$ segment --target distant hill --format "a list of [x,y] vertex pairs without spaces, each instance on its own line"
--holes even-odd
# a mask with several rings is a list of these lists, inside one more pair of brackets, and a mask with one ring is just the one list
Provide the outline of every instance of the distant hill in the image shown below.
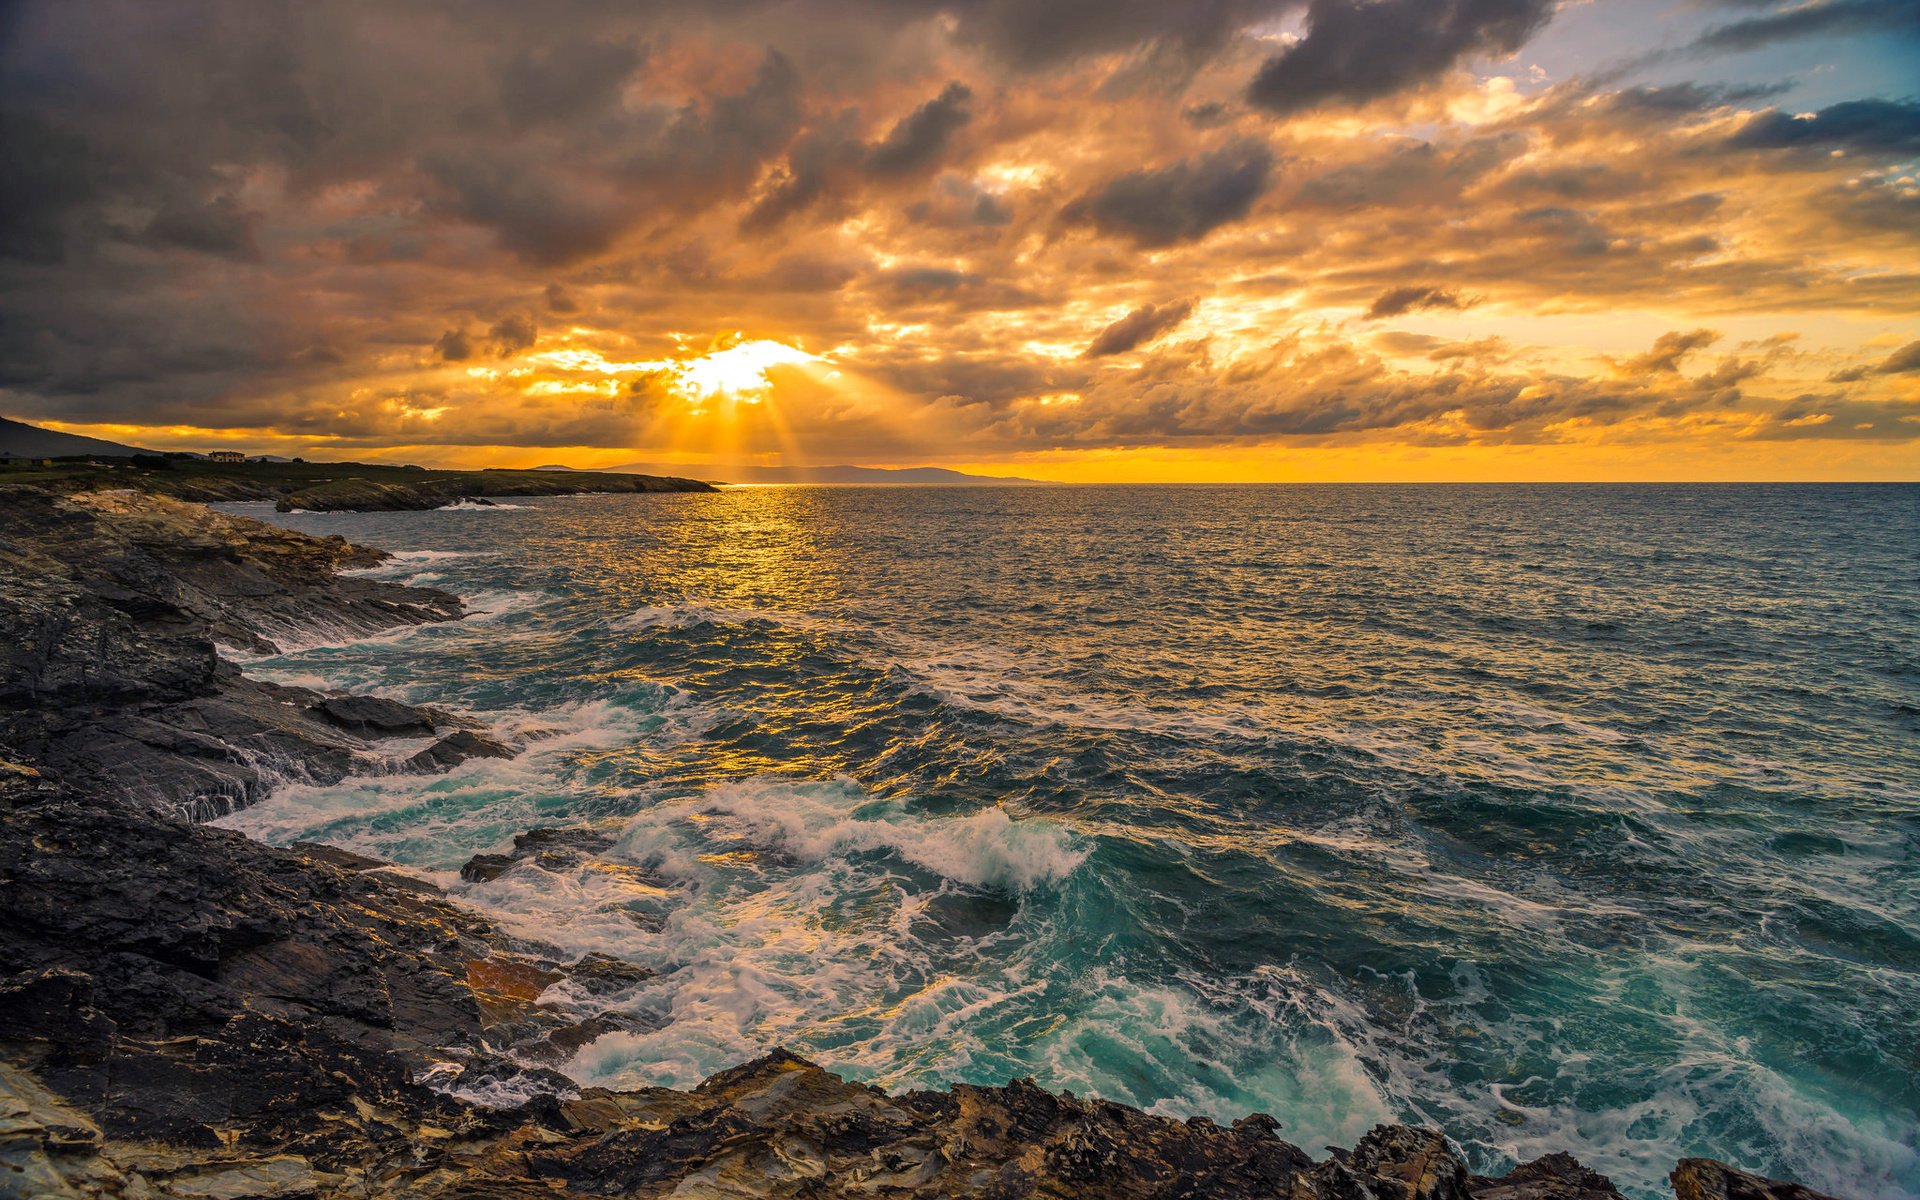
[[1014,484],[1040,484],[1048,481],[1023,478],[981,476],[935,467],[897,468],[875,468],[844,465],[819,467],[707,466],[643,464],[635,463],[604,469],[609,471],[648,474],[689,474],[709,480],[739,483],[950,485],[984,486]]
[[137,454],[156,454],[160,452],[99,439],[64,433],[5,418],[0,416],[0,456],[40,458],[88,455],[92,456],[125,457]]

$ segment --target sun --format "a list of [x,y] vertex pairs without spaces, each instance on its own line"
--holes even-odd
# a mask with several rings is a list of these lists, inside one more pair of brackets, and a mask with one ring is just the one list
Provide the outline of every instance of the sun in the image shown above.
[[677,383],[688,394],[697,398],[729,397],[753,403],[771,387],[767,372],[772,368],[821,361],[818,356],[777,341],[759,339],[738,341],[697,358],[676,364]]

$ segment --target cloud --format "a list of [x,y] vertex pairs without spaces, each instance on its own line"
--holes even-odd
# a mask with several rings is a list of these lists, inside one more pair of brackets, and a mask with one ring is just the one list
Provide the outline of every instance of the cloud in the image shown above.
[[953,138],[971,119],[970,103],[973,91],[964,84],[953,80],[939,95],[923,104],[896,124],[869,153],[867,163],[870,170],[879,175],[903,174],[935,164]]
[[1686,332],[1675,331],[1660,335],[1648,352],[1625,360],[1619,364],[1620,373],[1630,376],[1638,376],[1664,374],[1671,375],[1678,374],[1683,360],[1691,353],[1709,347],[1720,339],[1720,334],[1710,329],[1698,329]]
[[1899,374],[1920,372],[1920,341],[1914,341],[1905,345],[1891,355],[1878,368],[1879,374]]
[[1271,185],[1274,162],[1270,147],[1260,139],[1242,138],[1206,153],[1158,169],[1134,171],[1115,177],[1068,207],[1062,215],[1069,221],[1087,223],[1106,233],[1128,237],[1141,246],[1161,246],[1202,238],[1220,226],[1244,218]]
[[1879,100],[1844,101],[1803,117],[1773,110],[1750,117],[1726,142],[1735,149],[1841,149],[1895,155],[1920,154],[1920,103]]
[[465,330],[456,328],[443,332],[433,345],[443,361],[452,362],[463,362],[475,356],[476,348],[472,338]]
[[1849,368],[1834,372],[1827,378],[1832,382],[1857,382],[1877,376],[1920,373],[1920,339],[1901,347],[1879,363]]
[[644,53],[631,42],[612,42],[570,37],[559,44],[519,50],[507,64],[500,81],[501,104],[511,123],[521,127],[573,118],[602,110],[616,99],[623,83],[643,61]]
[[[1597,443],[1778,425],[1767,437],[1894,439],[1911,379],[1880,343],[1778,356],[1696,340],[1695,327],[1880,331],[1920,320],[1920,199],[1905,161],[1919,144],[1913,99],[1858,96],[1803,119],[1767,108],[1782,86],[1769,78],[1622,87],[1600,70],[1500,87],[1467,71],[1525,39],[1543,5],[1489,0],[1060,0],[733,0],[713,5],[476,2],[459,23],[420,1],[202,6],[191,19],[141,0],[27,0],[11,9],[0,80],[0,404],[33,418],[266,430],[363,446],[659,439],[697,448],[715,437],[660,378],[632,393],[629,375],[555,364],[581,354],[613,363],[666,362],[733,328],[824,354],[834,369],[783,389],[778,412],[806,452],[990,455],[1178,439],[1186,447],[1271,437],[1445,443],[1586,437]],[[1497,306],[1502,341],[1415,339],[1387,318],[1473,303]],[[1669,339],[1601,360],[1591,340],[1650,322]],[[1687,42],[1690,18],[1621,31],[1621,49]],[[1843,409],[1822,376],[1853,371]],[[1747,2],[1735,18],[1801,12]],[[1244,99],[1256,76],[1272,91],[1264,107]],[[1394,97],[1361,117],[1327,110]]]
[[487,333],[497,356],[508,357],[532,347],[537,339],[537,325],[531,313],[521,312],[507,315],[494,323]]
[[1782,41],[1811,37],[1845,35],[1884,30],[1910,36],[1920,25],[1920,4],[1912,0],[1829,0],[1823,3],[1804,4],[1711,28],[1693,43],[1692,49],[1707,51],[1750,51]]
[[259,214],[247,211],[233,196],[222,196],[204,204],[168,206],[154,215],[145,230],[146,237],[156,242],[200,252],[246,261],[256,260],[261,256],[254,236]]
[[1400,315],[1418,309],[1461,309],[1469,304],[1451,290],[1419,285],[1406,285],[1387,290],[1374,299],[1366,314],[1367,319],[1374,320]]
[[1471,55],[1512,53],[1546,22],[1554,9],[1550,0],[1310,0],[1307,36],[1265,61],[1246,91],[1250,104],[1283,116],[1331,104],[1363,104],[1435,79]]
[[1159,305],[1148,304],[1135,309],[1101,330],[1083,353],[1083,358],[1099,358],[1127,352],[1152,340],[1182,323],[1191,315],[1195,304],[1191,299],[1183,299]]

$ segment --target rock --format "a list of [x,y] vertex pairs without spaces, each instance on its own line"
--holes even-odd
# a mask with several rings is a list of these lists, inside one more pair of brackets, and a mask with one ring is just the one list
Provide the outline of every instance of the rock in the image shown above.
[[344,568],[374,565],[386,555],[336,538],[312,537],[177,501],[134,493],[98,493],[61,497],[30,487],[0,487],[0,744],[7,759],[157,810],[181,811],[203,820],[251,803],[281,779],[331,783],[358,767],[364,744],[346,725],[379,734],[379,726],[423,718],[385,700],[356,705],[312,692],[249,680],[215,651],[219,644],[259,653],[306,634],[351,635],[461,615],[461,603],[445,593],[338,574]]
[[575,990],[583,994],[594,996],[604,996],[628,990],[655,977],[655,972],[644,966],[594,951],[565,969],[565,976]]
[[682,478],[619,474],[489,470],[472,472],[436,472],[419,479],[383,480],[356,476],[325,481],[287,492],[276,504],[278,511],[417,511],[435,509],[458,503],[492,507],[491,497],[576,495],[592,493],[705,492],[718,490],[708,483]]
[[461,877],[470,882],[492,881],[520,862],[529,862],[546,870],[557,871],[578,867],[592,856],[610,848],[617,840],[616,834],[585,826],[566,828],[540,827],[516,836],[512,850],[505,854],[484,853],[473,856],[461,869]]
[[511,758],[515,752],[502,743],[466,730],[458,730],[405,760],[407,770],[423,773],[442,772],[473,758]]
[[1475,1200],[1625,1200],[1609,1178],[1585,1167],[1570,1155],[1563,1152],[1555,1152],[1521,1165],[1499,1178],[1475,1177],[1471,1180],[1470,1189]]
[[492,854],[475,854],[460,870],[460,877],[467,882],[490,882],[521,861],[512,855]]
[[321,862],[352,872],[379,870],[391,865],[381,860],[324,844],[303,841],[290,844],[286,849],[301,856],[311,862]]
[[1677,1200],[1835,1200],[1830,1196],[1793,1183],[1777,1181],[1739,1170],[1716,1160],[1701,1158],[1684,1158],[1677,1165],[1669,1177]]
[[326,697],[309,710],[336,726],[363,738],[420,737],[431,736],[437,728],[430,710],[379,697],[346,695]]
[[1355,1173],[1391,1183],[1383,1195],[1388,1200],[1472,1200],[1468,1187],[1469,1174],[1440,1131],[1402,1126],[1378,1126],[1362,1138],[1345,1165]]

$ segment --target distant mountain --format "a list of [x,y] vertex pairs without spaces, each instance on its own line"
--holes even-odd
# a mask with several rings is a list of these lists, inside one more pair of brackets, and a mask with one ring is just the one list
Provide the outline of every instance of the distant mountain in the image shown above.
[[159,452],[99,439],[59,432],[0,417],[0,456],[40,458],[88,455],[92,456],[125,457],[137,454],[155,454]]
[[969,474],[938,467],[894,468],[875,468],[844,465],[816,467],[718,466],[699,466],[634,463],[602,469],[613,472],[681,476],[722,482],[745,483],[928,485],[986,486],[1012,484],[1041,484],[1047,481],[1015,477],[994,477]]
[[574,471],[578,469],[562,464],[549,464],[530,468],[531,470],[542,471]]

